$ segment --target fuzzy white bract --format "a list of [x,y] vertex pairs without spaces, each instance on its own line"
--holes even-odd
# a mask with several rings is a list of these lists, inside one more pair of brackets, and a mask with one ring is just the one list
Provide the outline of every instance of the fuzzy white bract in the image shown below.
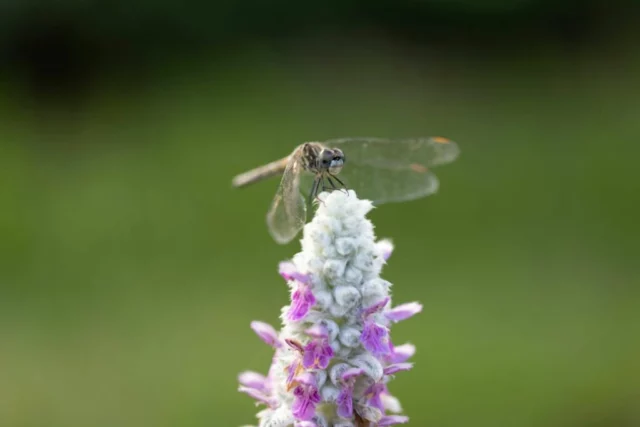
[[388,383],[397,372],[409,370],[413,365],[405,362],[416,352],[412,344],[394,346],[389,335],[390,324],[409,318],[422,310],[420,303],[408,303],[391,308],[390,283],[380,278],[382,268],[394,249],[389,240],[375,241],[374,226],[365,216],[373,207],[370,201],[358,199],[354,191],[335,191],[321,194],[318,208],[312,221],[305,226],[301,251],[290,261],[281,263],[279,270],[291,290],[291,302],[282,309],[282,327],[279,332],[266,323],[255,321],[250,325],[261,339],[274,348],[274,356],[267,376],[249,371],[239,374],[240,389],[267,407],[258,413],[259,427],[340,427],[389,426],[408,422],[407,416],[397,415],[402,409],[398,400],[389,393]]

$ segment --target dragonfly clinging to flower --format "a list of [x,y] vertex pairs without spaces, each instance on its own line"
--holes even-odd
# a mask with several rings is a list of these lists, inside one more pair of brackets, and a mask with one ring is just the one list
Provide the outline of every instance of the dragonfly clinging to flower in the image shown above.
[[239,175],[233,179],[233,187],[242,187],[274,175],[282,175],[282,179],[267,215],[267,226],[274,240],[282,244],[290,242],[304,226],[306,219],[307,202],[301,192],[305,175],[313,178],[308,195],[309,201],[314,201],[322,191],[348,188],[355,190],[359,198],[368,199],[377,204],[411,200],[430,195],[438,190],[439,184],[436,175],[431,171],[432,167],[452,162],[459,154],[457,143],[441,137],[408,139],[354,138],[335,139],[322,142],[308,142],[300,145],[288,156]]

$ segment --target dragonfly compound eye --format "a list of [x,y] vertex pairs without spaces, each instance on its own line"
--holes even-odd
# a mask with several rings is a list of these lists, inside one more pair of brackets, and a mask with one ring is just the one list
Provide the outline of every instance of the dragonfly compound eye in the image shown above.
[[334,157],[333,153],[329,150],[325,149],[323,149],[320,154],[320,160],[322,165],[325,166],[329,166],[331,163]]

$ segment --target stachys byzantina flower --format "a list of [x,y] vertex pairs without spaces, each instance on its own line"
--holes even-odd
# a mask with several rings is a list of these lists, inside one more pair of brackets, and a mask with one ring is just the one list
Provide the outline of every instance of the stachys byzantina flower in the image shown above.
[[407,361],[416,351],[412,344],[394,345],[390,336],[390,325],[421,312],[422,306],[415,302],[392,307],[390,293],[391,284],[379,277],[381,270],[394,248],[388,240],[375,241],[374,226],[365,216],[372,208],[371,202],[358,199],[355,192],[334,191],[322,194],[315,217],[304,229],[301,251],[289,261],[280,264],[279,271],[291,290],[291,302],[283,308],[281,317],[283,325],[280,331],[265,323],[254,321],[251,326],[261,339],[275,349],[268,375],[244,371],[239,377],[240,389],[265,407],[258,415],[259,427],[340,427],[389,426],[408,422],[408,417],[396,414],[402,411],[399,401],[390,394],[388,384],[395,374],[413,368]]

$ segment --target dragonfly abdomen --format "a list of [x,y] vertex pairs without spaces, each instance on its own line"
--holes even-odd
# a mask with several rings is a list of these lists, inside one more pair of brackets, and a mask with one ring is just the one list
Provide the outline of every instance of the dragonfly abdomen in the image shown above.
[[273,176],[282,174],[286,168],[289,157],[287,157],[275,161],[238,175],[233,178],[232,183],[233,187],[237,188],[246,186],[250,184],[254,183]]

